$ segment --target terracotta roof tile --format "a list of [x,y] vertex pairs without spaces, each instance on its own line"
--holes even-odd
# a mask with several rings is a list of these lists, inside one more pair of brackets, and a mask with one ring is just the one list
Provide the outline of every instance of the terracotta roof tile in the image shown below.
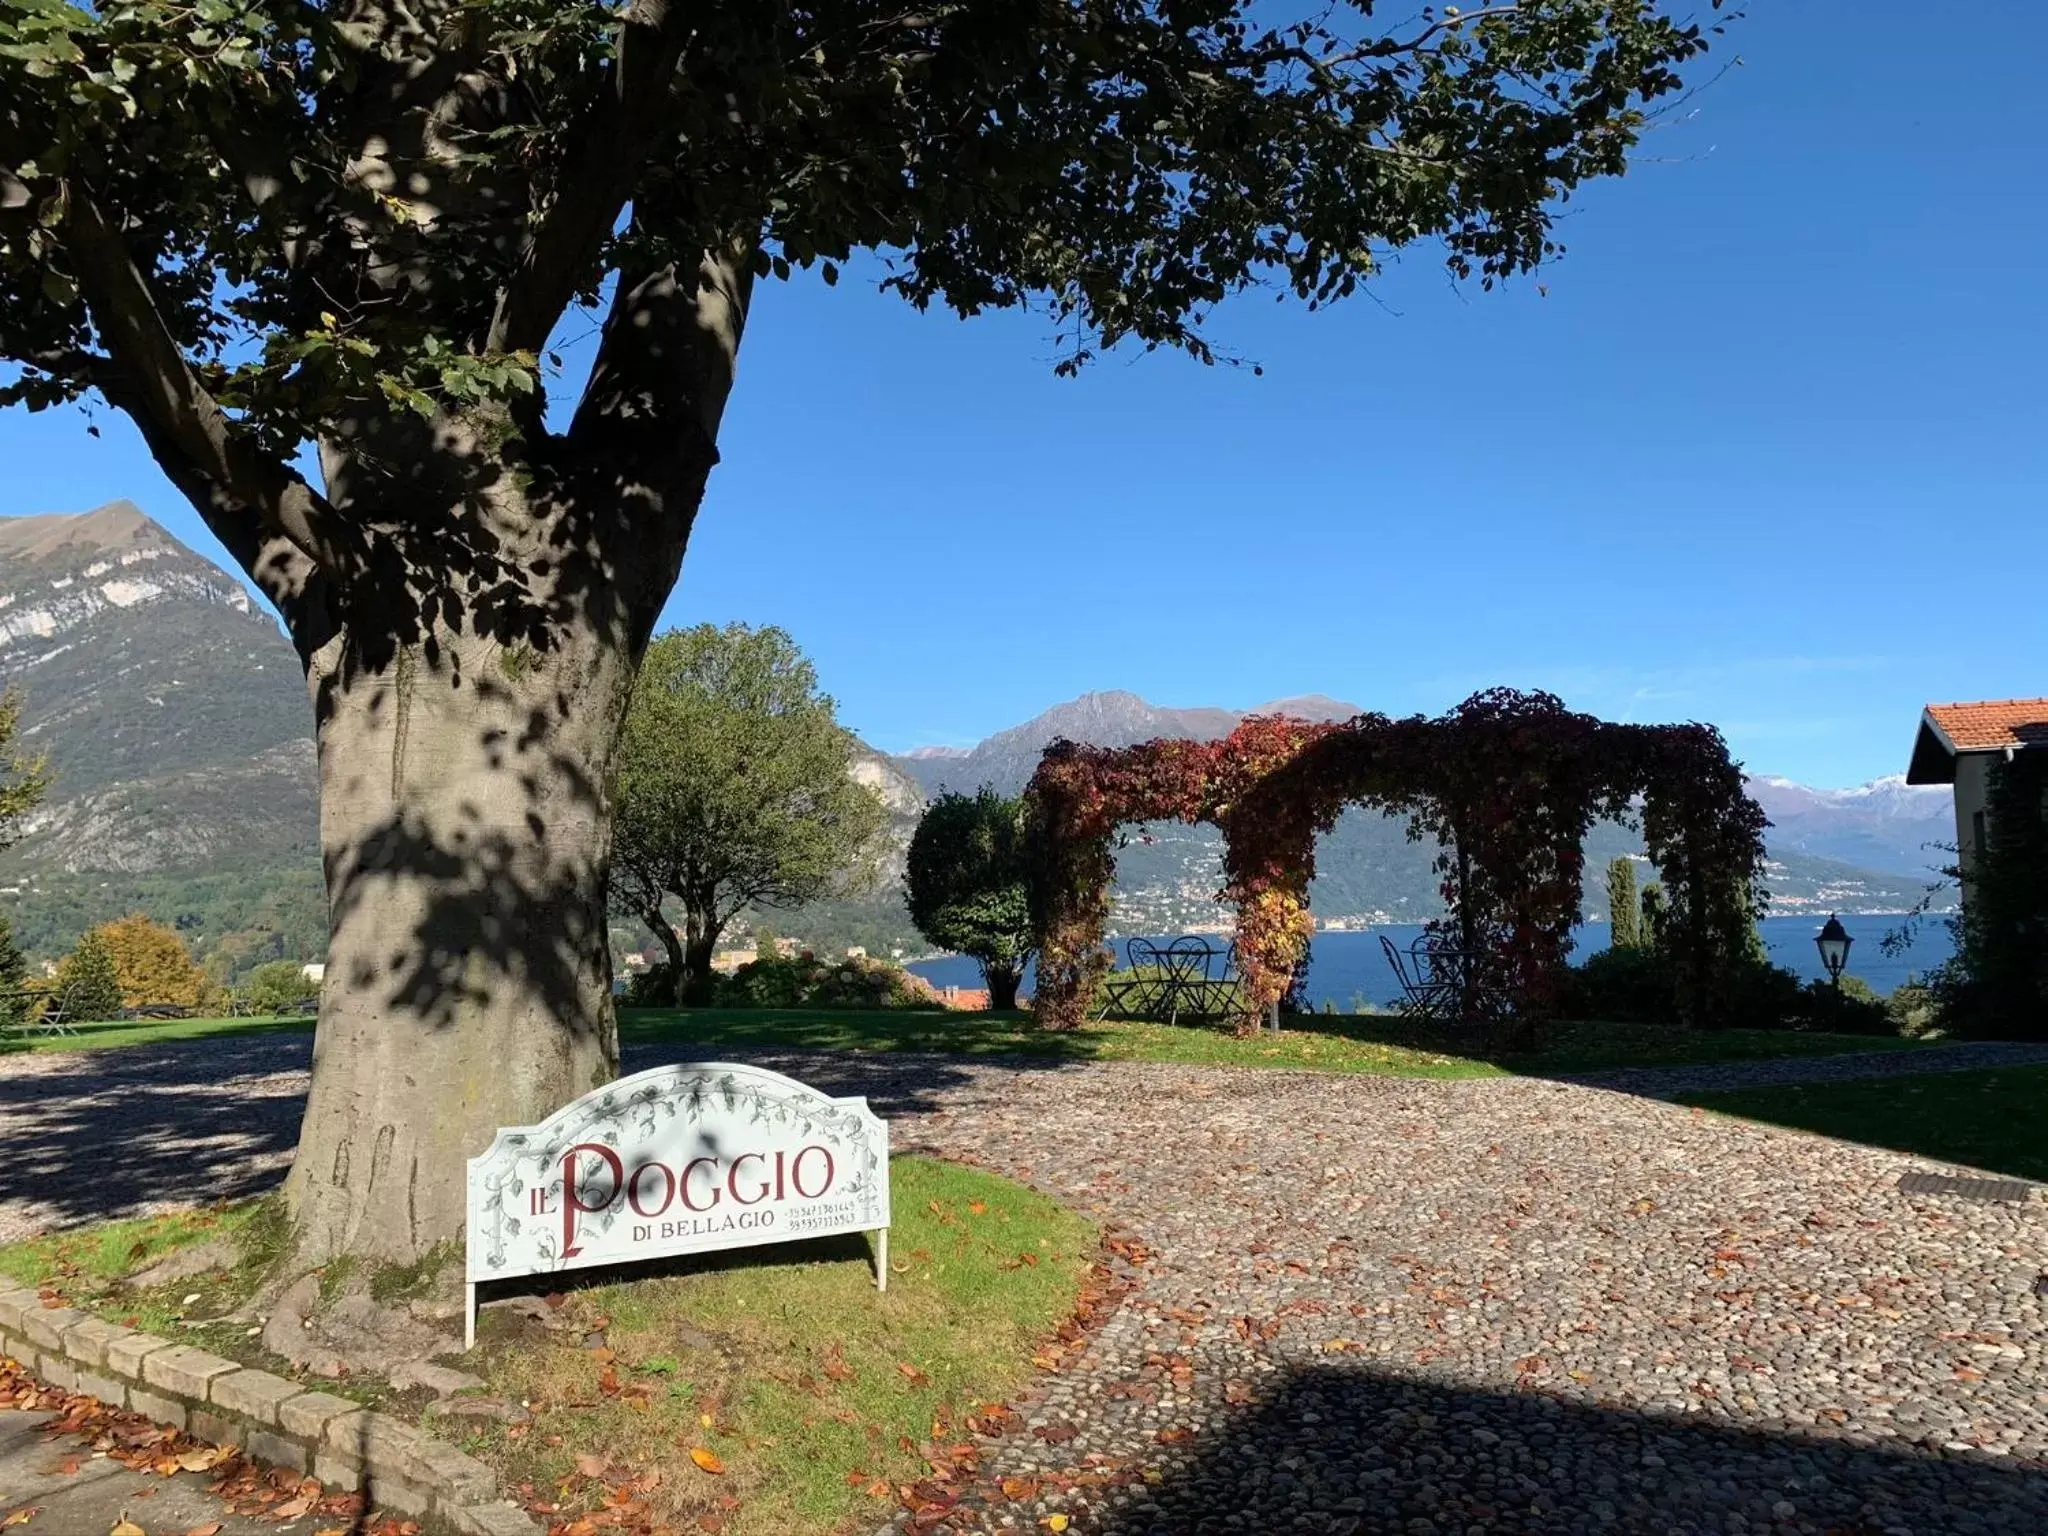
[[1985,751],[2013,747],[2048,744],[2048,697],[2037,698],[1926,705],[1926,712],[1957,751]]

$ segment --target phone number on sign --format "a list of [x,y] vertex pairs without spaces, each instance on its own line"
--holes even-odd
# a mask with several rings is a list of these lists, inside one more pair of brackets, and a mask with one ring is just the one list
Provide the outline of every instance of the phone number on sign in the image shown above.
[[782,1228],[785,1234],[792,1235],[827,1229],[842,1229],[859,1224],[862,1219],[862,1211],[854,1202],[807,1207],[798,1212],[791,1213]]

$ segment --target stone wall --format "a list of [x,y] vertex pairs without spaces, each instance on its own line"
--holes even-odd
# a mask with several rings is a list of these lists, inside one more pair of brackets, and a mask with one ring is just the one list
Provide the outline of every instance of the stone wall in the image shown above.
[[215,1444],[234,1444],[261,1461],[313,1477],[333,1490],[364,1493],[372,1507],[407,1515],[451,1536],[539,1536],[540,1526],[516,1504],[501,1498],[494,1475],[483,1464],[402,1420],[204,1351],[96,1318],[79,1310],[47,1305],[33,1289],[0,1282],[0,1351],[55,1389],[87,1395]]

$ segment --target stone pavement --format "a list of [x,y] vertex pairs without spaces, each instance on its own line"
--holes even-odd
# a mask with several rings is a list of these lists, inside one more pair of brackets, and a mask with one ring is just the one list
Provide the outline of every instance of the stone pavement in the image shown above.
[[[206,1490],[210,1475],[182,1473],[166,1478],[134,1470],[104,1456],[96,1456],[76,1437],[46,1438],[42,1427],[57,1416],[53,1413],[0,1410],[0,1523],[24,1536],[106,1536],[124,1518],[151,1536],[175,1536],[212,1527],[221,1536],[305,1536],[336,1521],[309,1515],[293,1520],[257,1519],[233,1514]],[[8,1517],[25,1510],[34,1512],[19,1525]]]

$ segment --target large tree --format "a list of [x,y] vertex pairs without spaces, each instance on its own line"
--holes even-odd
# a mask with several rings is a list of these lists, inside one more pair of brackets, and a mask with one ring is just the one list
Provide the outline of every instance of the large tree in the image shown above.
[[[781,628],[705,624],[655,638],[642,665],[625,722],[615,775],[614,901],[644,922],[667,951],[678,1003],[710,1002],[712,954],[725,927],[743,910],[795,906],[872,876],[887,815],[879,796],[852,776],[858,743],[835,719],[833,698],[820,692],[814,667]],[[683,920],[680,938],[668,913],[672,903]]]
[[[1551,256],[1554,209],[1585,180],[1619,174],[1653,104],[1706,47],[1705,29],[1646,0],[1513,0],[1381,20],[1370,3],[1270,10],[1246,0],[709,0],[99,0],[0,0],[0,360],[0,403],[39,407],[93,395],[130,417],[160,466],[282,614],[305,669],[317,727],[332,938],[312,1090],[287,1193],[301,1266],[341,1253],[409,1261],[462,1226],[464,1163],[501,1124],[530,1122],[616,1071],[607,946],[608,769],[637,663],[678,572],[709,472],[755,285],[874,251],[885,289],[961,313],[1042,303],[1070,368],[1119,341],[1211,356],[1203,321],[1234,290],[1271,283],[1315,304],[1353,293],[1396,246],[1435,239],[1453,274],[1492,283]],[[598,326],[589,370],[543,401],[554,337]]]
[[1022,974],[1037,947],[1029,900],[1030,869],[1023,801],[985,786],[976,795],[944,794],[929,804],[910,842],[906,862],[906,905],[917,928],[930,942],[978,961],[994,1009],[1014,1009]]

